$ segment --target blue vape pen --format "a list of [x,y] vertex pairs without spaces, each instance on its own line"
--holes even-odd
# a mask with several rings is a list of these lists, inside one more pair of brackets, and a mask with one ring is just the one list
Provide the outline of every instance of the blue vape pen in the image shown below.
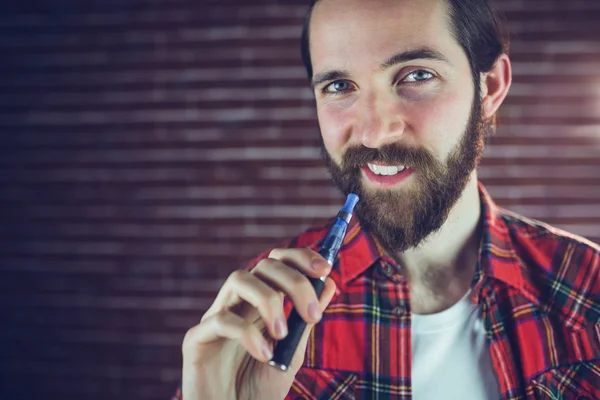
[[[333,266],[343,241],[354,208],[359,200],[358,195],[350,193],[347,197],[345,205],[339,212],[336,219],[323,240],[319,249],[318,253],[325,258],[329,265]],[[283,371],[287,370],[295,353],[300,340],[306,326],[306,322],[302,318],[295,309],[292,309],[287,321],[288,329],[288,335],[277,343],[274,349],[274,355],[269,364]],[[318,297],[320,297],[325,284],[326,276],[319,278],[309,278],[313,286]]]

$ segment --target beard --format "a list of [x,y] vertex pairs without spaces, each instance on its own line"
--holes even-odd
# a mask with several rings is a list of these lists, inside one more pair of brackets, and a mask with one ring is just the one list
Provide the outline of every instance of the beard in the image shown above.
[[[482,117],[480,96],[475,96],[467,127],[460,141],[444,162],[439,161],[436,157],[424,148],[407,147],[404,143],[387,144],[376,149],[363,146],[350,147],[343,155],[340,166],[331,158],[322,141],[322,155],[334,183],[344,194],[355,193],[361,199],[356,207],[355,213],[363,230],[373,235],[386,250],[397,253],[418,246],[430,235],[442,227],[465,188],[472,172],[480,164],[489,125]],[[368,189],[362,182],[362,173],[360,168],[370,162],[378,162],[390,165],[403,165],[413,170],[412,181],[403,190],[382,189]]]

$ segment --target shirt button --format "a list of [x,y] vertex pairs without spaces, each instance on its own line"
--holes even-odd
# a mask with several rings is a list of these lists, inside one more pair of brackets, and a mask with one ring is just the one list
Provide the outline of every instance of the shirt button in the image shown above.
[[391,265],[387,265],[385,269],[385,271],[386,275],[391,276],[393,276],[395,274],[395,270]]
[[400,316],[404,314],[405,312],[405,308],[402,306],[396,306],[392,311],[396,316]]

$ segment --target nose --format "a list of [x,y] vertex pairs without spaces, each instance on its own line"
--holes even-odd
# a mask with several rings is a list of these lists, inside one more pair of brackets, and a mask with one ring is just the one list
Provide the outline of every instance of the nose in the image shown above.
[[395,106],[396,102],[387,94],[377,94],[372,91],[369,93],[364,93],[358,108],[357,122],[355,126],[355,132],[361,144],[370,148],[378,148],[386,144],[397,142],[404,135],[405,125],[403,116],[399,109]]

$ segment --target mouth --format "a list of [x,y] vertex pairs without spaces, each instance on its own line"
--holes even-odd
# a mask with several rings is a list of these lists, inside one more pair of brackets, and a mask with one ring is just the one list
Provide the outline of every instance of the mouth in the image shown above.
[[414,170],[404,165],[391,165],[380,163],[368,163],[360,168],[363,174],[370,183],[377,187],[392,187],[404,181],[413,174]]

